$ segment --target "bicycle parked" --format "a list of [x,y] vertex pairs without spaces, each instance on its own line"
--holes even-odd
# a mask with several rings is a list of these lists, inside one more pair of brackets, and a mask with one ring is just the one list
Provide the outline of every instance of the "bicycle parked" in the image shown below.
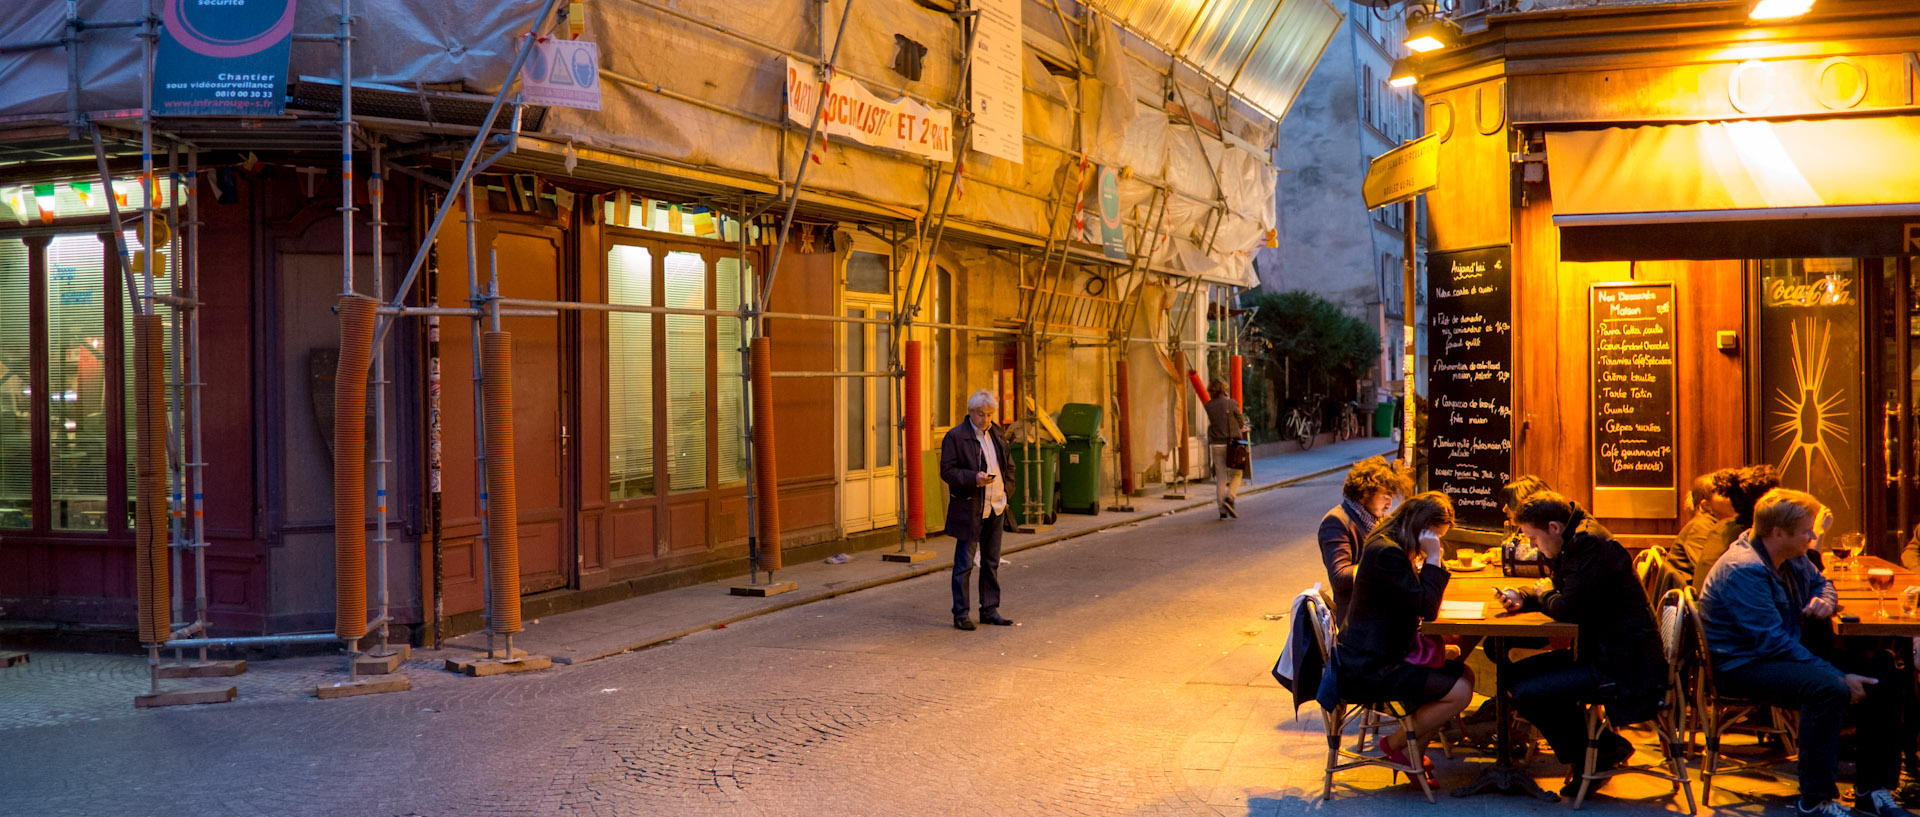
[[1324,399],[1322,395],[1309,395],[1297,403],[1283,423],[1283,437],[1295,440],[1303,450],[1311,449],[1320,428],[1321,409]]
[[1360,417],[1361,412],[1358,406],[1352,403],[1342,403],[1338,410],[1334,430],[1334,438],[1336,442],[1342,442],[1360,436],[1362,425]]

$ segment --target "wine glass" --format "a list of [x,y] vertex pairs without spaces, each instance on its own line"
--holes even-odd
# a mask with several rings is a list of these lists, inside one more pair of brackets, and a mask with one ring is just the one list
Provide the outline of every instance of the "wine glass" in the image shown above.
[[1892,570],[1885,568],[1872,568],[1867,573],[1867,583],[1875,591],[1878,602],[1876,617],[1883,618],[1890,617],[1884,608],[1885,598],[1885,591],[1891,588],[1894,580],[1894,575]]
[[1837,538],[1829,547],[1836,559],[1834,569],[1840,572],[1849,572],[1854,566],[1854,559],[1863,541],[1863,536],[1857,532],[1852,532]]

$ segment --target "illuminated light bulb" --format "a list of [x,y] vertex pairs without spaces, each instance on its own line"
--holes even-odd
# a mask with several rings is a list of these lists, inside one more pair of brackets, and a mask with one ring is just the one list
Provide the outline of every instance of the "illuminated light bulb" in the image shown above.
[[1439,50],[1445,47],[1445,43],[1430,35],[1422,35],[1422,36],[1408,39],[1404,44],[1413,51],[1423,53]]
[[1755,20],[1773,20],[1795,18],[1808,13],[1815,0],[1755,0],[1750,7],[1749,18]]

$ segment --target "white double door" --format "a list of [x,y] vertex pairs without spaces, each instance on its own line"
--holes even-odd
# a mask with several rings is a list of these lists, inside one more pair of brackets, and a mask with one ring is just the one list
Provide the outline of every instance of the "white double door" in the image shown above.
[[[886,323],[843,322],[839,334],[840,372],[847,373],[840,389],[842,446],[841,517],[843,531],[849,534],[892,526],[898,523],[897,438],[898,431],[894,378],[872,375],[890,369],[893,326]],[[887,299],[868,300],[848,296],[842,315],[854,319],[892,319],[892,305]]]

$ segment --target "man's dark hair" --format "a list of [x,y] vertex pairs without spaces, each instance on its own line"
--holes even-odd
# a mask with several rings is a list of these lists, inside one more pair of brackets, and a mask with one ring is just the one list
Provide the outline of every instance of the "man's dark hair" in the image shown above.
[[1715,489],[1727,497],[1735,512],[1738,524],[1751,527],[1756,504],[1760,498],[1780,484],[1779,475],[1773,466],[1762,464],[1715,472]]
[[1405,495],[1412,493],[1413,484],[1405,472],[1387,463],[1381,456],[1375,456],[1355,464],[1347,474],[1342,490],[1344,497],[1358,503],[1364,503],[1372,494]]
[[1549,523],[1556,522],[1566,525],[1572,520],[1574,509],[1572,500],[1556,492],[1549,490],[1542,490],[1533,493],[1523,500],[1514,513],[1516,523],[1544,530]]
[[1502,487],[1497,496],[1503,511],[1511,517],[1523,502],[1535,493],[1551,490],[1550,486],[1538,476],[1530,475],[1522,475]]

